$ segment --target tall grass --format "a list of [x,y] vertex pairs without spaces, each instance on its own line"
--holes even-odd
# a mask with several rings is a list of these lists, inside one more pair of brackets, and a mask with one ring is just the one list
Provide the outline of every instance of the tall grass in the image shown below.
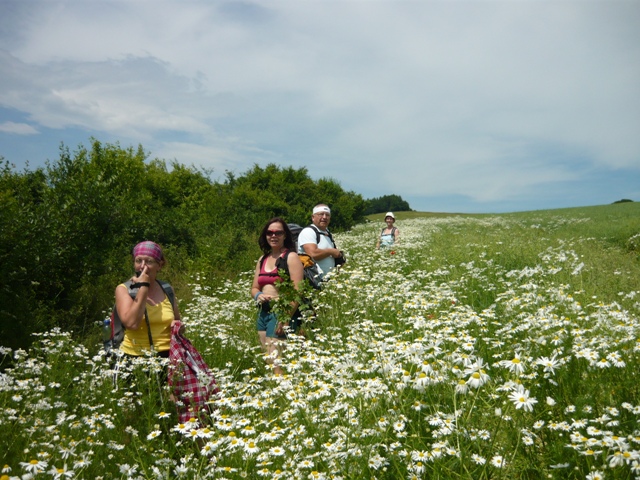
[[149,359],[121,374],[117,390],[100,356],[81,346],[70,334],[55,330],[43,335],[31,352],[1,350],[13,359],[13,367],[0,376],[0,449],[5,477],[18,478],[32,471],[32,478],[175,478],[495,479],[617,479],[640,478],[640,343],[638,339],[640,302],[640,208],[635,203],[602,207],[489,216],[400,218],[401,243],[391,250],[374,250],[379,224],[362,225],[336,238],[348,255],[348,263],[314,299],[317,318],[304,325],[309,338],[290,338],[281,360],[286,373],[282,378],[270,374],[260,351],[255,330],[255,311],[249,296],[252,271],[214,291],[200,287],[202,279],[193,278],[193,300],[182,306],[190,337],[215,371],[222,393],[209,423],[178,425],[172,407],[148,370],[161,368]]

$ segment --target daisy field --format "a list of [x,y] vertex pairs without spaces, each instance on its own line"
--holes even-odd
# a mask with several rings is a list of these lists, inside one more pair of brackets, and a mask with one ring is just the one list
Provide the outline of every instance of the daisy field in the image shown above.
[[242,272],[234,281],[214,282],[196,275],[190,285],[193,299],[181,306],[189,337],[214,371],[220,390],[207,417],[180,425],[165,388],[156,381],[162,361],[147,357],[120,371],[115,383],[111,366],[94,346],[59,328],[40,334],[30,351],[1,348],[7,367],[0,375],[0,430],[1,480],[41,478],[163,479],[167,478],[254,479],[640,479],[640,209],[634,204],[500,215],[399,217],[401,240],[394,249],[374,249],[380,222],[363,224],[334,237],[349,260],[312,299],[315,315],[309,309],[302,336],[291,335],[278,358],[286,374],[274,377],[267,366],[255,332],[256,311],[249,294],[253,272]]

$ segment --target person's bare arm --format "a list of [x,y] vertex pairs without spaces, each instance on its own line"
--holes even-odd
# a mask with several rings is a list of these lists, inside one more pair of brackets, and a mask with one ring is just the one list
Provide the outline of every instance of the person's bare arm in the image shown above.
[[317,244],[313,243],[303,244],[303,248],[306,254],[307,254],[317,261],[325,258],[330,257],[336,258],[340,256],[340,251],[335,248],[331,248],[323,249],[319,248]]
[[[146,303],[149,292],[149,287],[143,286],[139,288],[136,298],[132,299],[127,289],[119,286],[115,290],[116,306],[117,311],[120,319],[125,328],[134,330],[139,328],[146,307]],[[149,282],[149,278],[146,272],[146,265],[140,276],[134,279],[134,281],[141,282]]]

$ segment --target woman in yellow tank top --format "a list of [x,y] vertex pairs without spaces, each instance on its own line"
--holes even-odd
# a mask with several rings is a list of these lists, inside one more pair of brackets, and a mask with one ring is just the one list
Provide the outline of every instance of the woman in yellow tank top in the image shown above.
[[[118,285],[115,293],[117,310],[125,330],[125,336],[120,348],[124,354],[134,356],[144,355],[146,351],[151,351],[163,357],[168,357],[171,337],[171,329],[175,321],[180,320],[180,314],[176,302],[172,305],[163,288],[157,280],[157,276],[166,262],[160,246],[150,241],[144,241],[135,246],[133,250],[134,267],[136,274],[132,279],[132,287],[137,287],[138,291],[134,300],[130,295],[127,286],[123,284]],[[149,322],[148,326],[145,317],[145,308]],[[149,345],[152,338],[153,346]]]

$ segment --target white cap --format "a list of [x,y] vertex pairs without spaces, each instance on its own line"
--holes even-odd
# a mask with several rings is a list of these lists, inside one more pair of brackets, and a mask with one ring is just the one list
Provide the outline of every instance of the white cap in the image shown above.
[[393,213],[394,212],[387,212],[386,216],[385,214],[385,220],[388,217],[392,217],[395,221],[395,217]]

